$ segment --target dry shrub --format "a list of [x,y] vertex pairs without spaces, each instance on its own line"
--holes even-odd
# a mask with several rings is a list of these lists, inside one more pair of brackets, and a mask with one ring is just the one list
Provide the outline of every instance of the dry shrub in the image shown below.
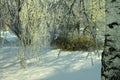
[[[91,49],[93,50],[96,49],[96,43],[92,38],[91,36],[82,36],[81,38],[75,37],[69,37],[67,38],[63,37],[59,37],[51,42],[51,46],[55,48],[60,48],[64,50],[73,51],[82,50],[87,51]],[[97,44],[98,42],[97,46],[98,44],[98,49],[101,49],[103,46],[103,41],[98,41]]]

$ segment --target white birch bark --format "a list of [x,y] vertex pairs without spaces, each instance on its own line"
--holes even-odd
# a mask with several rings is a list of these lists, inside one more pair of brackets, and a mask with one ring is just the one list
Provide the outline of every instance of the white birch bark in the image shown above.
[[106,0],[106,17],[107,25],[105,39],[105,46],[104,50],[102,54],[102,73],[101,71],[102,75],[102,80],[120,80],[120,0]]

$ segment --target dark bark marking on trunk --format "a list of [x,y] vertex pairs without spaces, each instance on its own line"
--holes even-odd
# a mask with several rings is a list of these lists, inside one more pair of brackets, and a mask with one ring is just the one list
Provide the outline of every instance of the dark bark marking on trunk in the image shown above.
[[114,41],[115,40],[111,40],[107,38],[112,35],[108,34],[106,34],[105,37],[104,47],[108,47],[106,46],[110,47],[112,45],[108,44],[108,42],[113,43]]
[[111,0],[112,3],[117,1],[115,0]]
[[118,58],[120,59],[120,55],[116,54],[118,55],[116,55],[109,60],[112,60]]
[[103,73],[102,72],[102,76],[105,76],[103,77],[108,78],[108,75],[107,75]]
[[111,52],[117,51],[114,47],[110,47],[109,50]]
[[110,80],[120,80],[120,71],[117,70],[117,72],[116,70],[110,78]]
[[104,56],[108,56],[108,54],[105,54],[103,50],[102,54],[102,58]]
[[120,71],[119,66],[118,69],[115,65],[115,67],[111,67],[106,70],[110,71],[111,70]]
[[105,34],[105,37],[112,36],[109,34]]
[[109,24],[108,23],[108,27],[112,29],[112,27],[113,29],[115,25],[118,26],[119,25],[118,22],[113,22]]

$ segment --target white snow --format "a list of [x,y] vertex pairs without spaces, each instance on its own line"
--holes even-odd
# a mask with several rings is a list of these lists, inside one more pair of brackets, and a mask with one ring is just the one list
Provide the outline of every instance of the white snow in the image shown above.
[[[18,49],[23,51],[23,49],[17,46],[7,45],[8,46],[0,47],[0,80],[101,80],[101,57],[100,57],[96,54],[93,52],[74,51],[62,51],[58,59],[58,57],[59,49],[43,49],[40,53],[38,49],[38,53],[30,52],[30,48],[26,49],[26,61],[27,65],[26,69],[22,69],[19,63],[18,56]],[[15,40],[16,38],[17,37],[8,32],[4,33],[8,35],[8,37],[5,37],[3,34],[2,37],[8,39],[8,41],[12,41],[11,39]],[[37,56],[41,54],[42,54],[42,61],[41,58],[40,56]],[[102,51],[98,52],[101,53]],[[88,55],[89,52],[89,57]]]
[[[101,80],[101,57],[97,57],[99,56],[94,53],[92,51],[88,57],[86,57],[88,54],[88,52],[78,51],[71,52],[67,51],[62,51],[58,59],[58,55],[59,49],[54,50],[52,49],[46,49],[40,53],[42,53],[42,61],[36,60],[36,58],[34,57],[28,58],[27,61],[27,67],[26,69],[22,69],[20,66],[17,54],[18,52],[18,47],[13,47],[10,46],[6,47],[0,48],[0,80]],[[93,60],[93,64],[92,66],[92,62]],[[100,52],[101,54],[101,51]]]
[[10,42],[13,41],[11,42],[15,42],[17,40],[17,36],[10,31],[0,31],[0,37],[1,37],[6,40]]

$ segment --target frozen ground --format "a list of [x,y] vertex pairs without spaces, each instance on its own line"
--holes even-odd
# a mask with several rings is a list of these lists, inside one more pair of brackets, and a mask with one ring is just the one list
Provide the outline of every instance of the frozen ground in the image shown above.
[[[0,49],[0,80],[102,80],[100,79],[101,71],[101,64],[100,57],[99,57],[93,53],[91,53],[91,56],[87,57],[88,52],[84,52],[80,51],[72,52],[62,51],[59,58],[58,59],[57,55],[59,51],[60,50],[55,50],[47,49],[42,52],[42,61],[37,60],[35,57],[34,57],[27,59],[27,67],[26,69],[22,69],[19,64],[18,56],[17,56],[18,51],[18,47],[4,47]],[[93,66],[91,62],[93,57]]]
[[[28,48],[27,50],[26,59],[27,66],[26,69],[22,69],[20,66],[18,58],[18,46],[13,45],[15,46],[9,45],[1,46],[1,43],[0,46],[0,80],[101,80],[101,57],[100,57],[96,54],[92,52],[90,54],[87,58],[88,52],[77,51],[73,52],[66,51],[62,51],[59,57],[58,59],[58,57],[59,49],[45,49],[42,51],[37,53],[37,54],[33,52],[30,52]],[[5,38],[7,39],[10,41],[14,41],[13,37],[16,37],[14,36],[10,37],[10,36],[6,37]],[[41,59],[41,57],[37,56],[42,53],[42,61],[38,59]],[[3,37],[4,39],[4,37],[5,36],[1,36]],[[19,49],[22,50],[24,49]],[[101,51],[100,52],[101,54]]]

